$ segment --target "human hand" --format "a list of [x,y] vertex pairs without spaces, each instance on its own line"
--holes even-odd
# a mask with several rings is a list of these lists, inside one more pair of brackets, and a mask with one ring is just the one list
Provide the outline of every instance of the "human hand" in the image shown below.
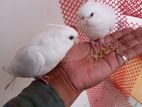
[[[47,80],[57,91],[64,100],[66,104],[66,105],[70,105],[69,102],[72,103],[68,100],[67,102],[67,96],[68,95],[69,95],[70,99],[75,99],[79,94],[81,92],[84,90],[94,86],[101,82],[105,79],[111,74],[115,72],[117,68],[121,67],[125,62],[123,58],[120,55],[124,56],[129,60],[136,56],[141,54],[142,52],[142,28],[139,28],[135,30],[128,28],[120,31],[118,31],[106,37],[106,43],[111,43],[109,42],[113,41],[114,45],[118,47],[117,49],[117,53],[113,52],[105,56],[101,59],[96,60],[92,57],[90,53],[92,47],[90,43],[81,43],[73,47],[68,53],[62,62],[52,71],[48,74],[46,75],[48,76]],[[62,90],[61,87],[65,87]],[[64,95],[62,94],[68,94]],[[65,92],[66,92],[68,93],[64,93]]]

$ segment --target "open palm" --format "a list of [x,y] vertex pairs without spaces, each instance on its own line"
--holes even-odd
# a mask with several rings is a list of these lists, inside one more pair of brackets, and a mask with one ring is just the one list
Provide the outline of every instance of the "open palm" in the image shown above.
[[[74,88],[75,89],[79,91],[83,91],[83,90],[94,86],[101,82],[105,79],[111,74],[115,72],[117,68],[122,66],[124,63],[124,59],[114,52],[111,53],[105,56],[104,58],[96,60],[92,57],[91,58],[90,52],[92,47],[90,43],[80,43],[72,48],[64,59],[55,69],[59,69],[55,72],[59,72],[62,76],[64,76],[66,79]],[[111,43],[109,42],[114,41],[114,45],[118,46],[118,53],[127,57],[128,59],[129,60],[134,57],[141,54],[142,52],[142,28],[139,28],[135,30],[128,28],[120,31],[118,31],[106,37],[106,43]]]

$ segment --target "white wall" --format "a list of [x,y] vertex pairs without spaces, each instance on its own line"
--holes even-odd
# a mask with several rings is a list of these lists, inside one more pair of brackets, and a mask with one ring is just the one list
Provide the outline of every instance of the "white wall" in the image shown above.
[[63,21],[61,13],[59,9],[59,7],[58,0],[0,0],[0,107],[11,98],[17,95],[23,88],[29,84],[31,80],[27,79],[18,79],[12,91],[11,88],[7,90],[4,90],[4,87],[7,83],[9,79],[9,75],[1,70],[2,66],[3,66],[7,65],[15,54],[16,50],[30,40],[30,38],[39,32],[46,28],[44,23],[48,22],[49,23],[63,23]]

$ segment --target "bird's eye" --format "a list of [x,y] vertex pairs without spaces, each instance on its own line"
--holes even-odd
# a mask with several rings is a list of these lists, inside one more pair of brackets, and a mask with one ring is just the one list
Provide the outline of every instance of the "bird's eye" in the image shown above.
[[92,12],[90,15],[90,17],[93,17],[94,13]]
[[69,39],[72,40],[74,39],[74,36],[71,35],[70,37],[69,35]]

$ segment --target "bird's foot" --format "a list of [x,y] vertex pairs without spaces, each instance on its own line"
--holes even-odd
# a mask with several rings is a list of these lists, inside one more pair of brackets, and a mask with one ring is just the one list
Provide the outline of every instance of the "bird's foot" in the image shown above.
[[100,41],[98,40],[94,41],[91,41],[92,48],[91,53],[91,57],[96,60],[100,59],[102,57],[102,53],[100,51]]
[[101,51],[101,49],[106,47],[105,38],[103,38],[99,40],[99,48]]
[[98,45],[100,45],[99,42],[100,41],[91,41],[92,49],[93,47],[93,51],[95,54],[98,50],[99,51],[100,46]]

